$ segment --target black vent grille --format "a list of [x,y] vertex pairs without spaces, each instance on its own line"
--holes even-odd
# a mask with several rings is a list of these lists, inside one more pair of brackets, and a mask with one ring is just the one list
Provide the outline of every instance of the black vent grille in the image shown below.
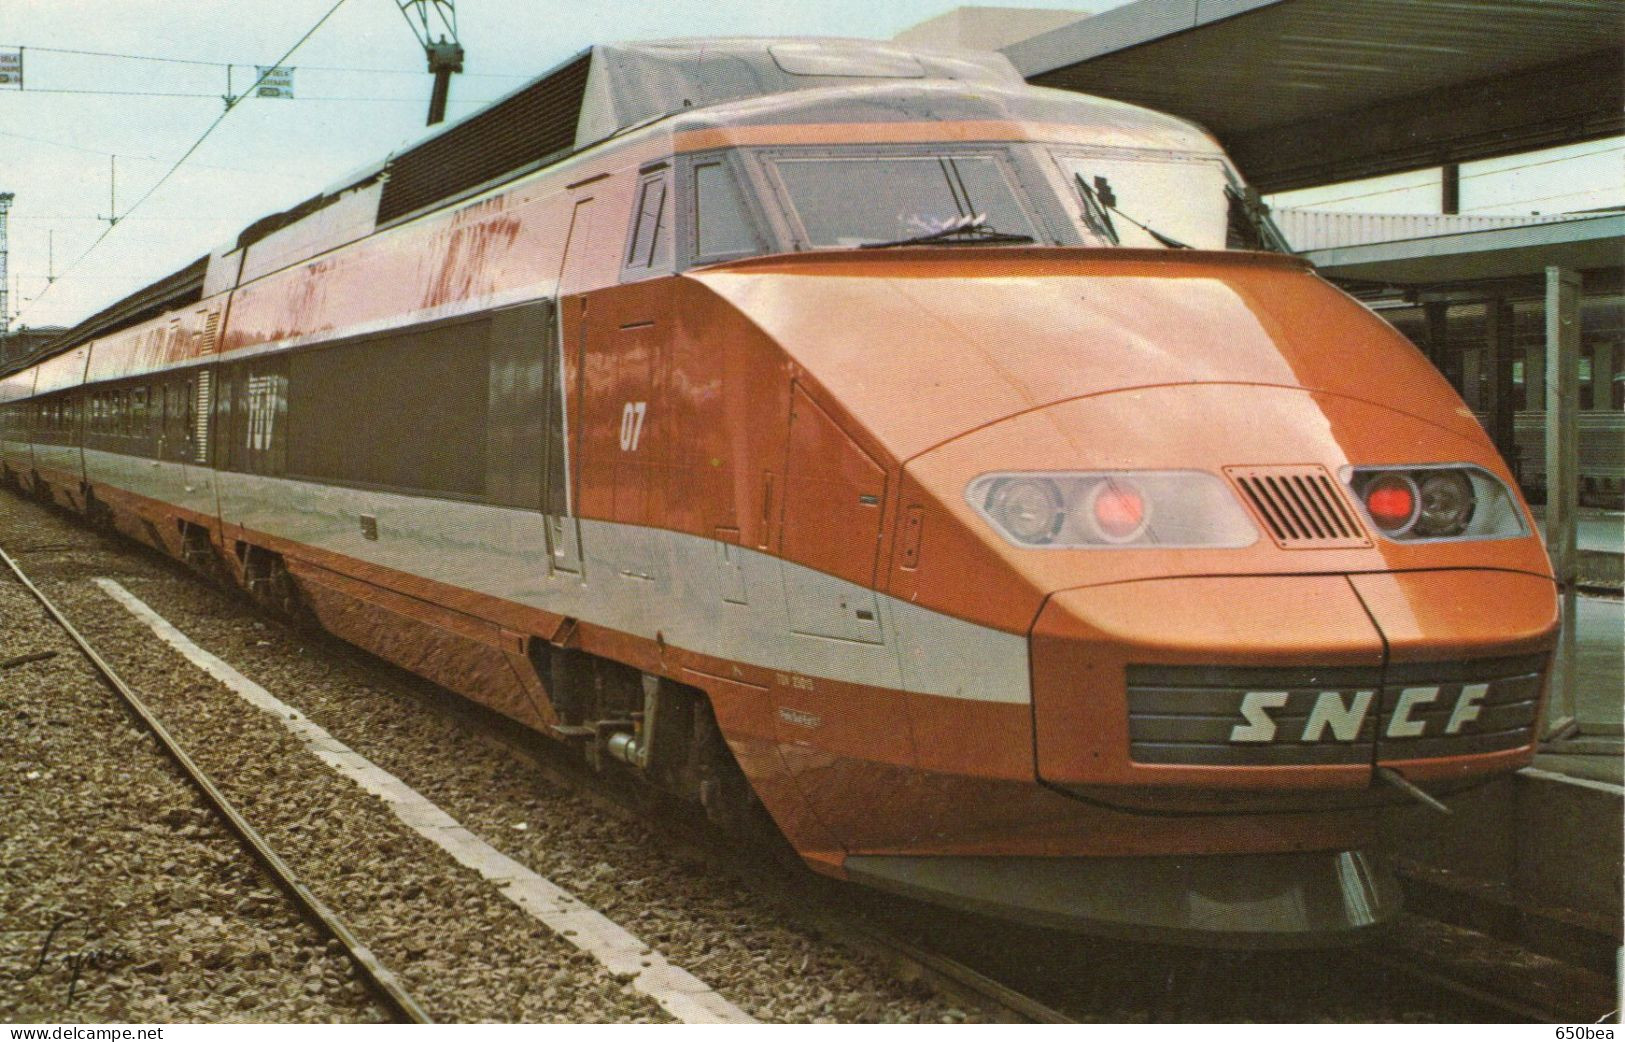
[[1308,465],[1276,467],[1226,467],[1226,472],[1280,547],[1287,549],[1367,547],[1371,544],[1337,484],[1322,467]]
[[391,160],[379,207],[378,223],[383,224],[490,181],[550,155],[572,149],[587,82],[591,52],[587,52],[505,100]]

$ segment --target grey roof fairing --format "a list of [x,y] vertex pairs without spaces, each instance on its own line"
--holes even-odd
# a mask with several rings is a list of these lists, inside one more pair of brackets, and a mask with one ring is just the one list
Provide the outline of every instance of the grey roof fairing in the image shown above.
[[[912,47],[872,40],[824,38],[712,38],[594,45],[480,110],[420,132],[381,160],[365,164],[326,188],[321,196],[332,198],[385,172],[391,162],[545,80],[590,54],[587,88],[576,121],[574,145],[576,152],[667,116],[682,114],[684,129],[753,123],[969,120],[1002,120],[1080,124],[1118,131],[1156,131],[1180,140],[1167,146],[1203,151],[1219,149],[1209,133],[1188,121],[1123,102],[1028,85],[1008,58],[996,52]],[[808,75],[785,71],[781,62],[789,48],[802,66],[810,60],[850,68],[872,65],[885,75]],[[901,77],[891,70],[910,62],[919,72]]]
[[1021,88],[1025,83],[1009,60],[998,53],[918,48],[868,40],[765,38],[717,38],[599,45],[593,48],[587,89],[575,139],[578,149],[667,115],[754,97],[882,81],[950,80],[983,88]]

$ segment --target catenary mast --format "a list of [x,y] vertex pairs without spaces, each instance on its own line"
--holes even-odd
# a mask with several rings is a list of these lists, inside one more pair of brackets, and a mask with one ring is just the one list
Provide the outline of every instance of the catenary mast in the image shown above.
[[450,75],[463,71],[464,52],[457,38],[455,0],[398,0],[400,9],[425,52],[428,63],[428,71],[435,76],[427,122],[431,126],[444,120],[449,91]]
[[0,193],[0,337],[4,337],[9,331],[11,315],[9,293],[8,238],[9,211],[14,198],[14,193]]

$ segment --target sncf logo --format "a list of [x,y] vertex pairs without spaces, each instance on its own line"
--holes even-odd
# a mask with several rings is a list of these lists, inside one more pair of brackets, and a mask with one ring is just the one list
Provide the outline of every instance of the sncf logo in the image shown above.
[[[1291,699],[1288,691],[1248,691],[1241,701],[1240,712],[1246,722],[1233,726],[1228,741],[1239,744],[1256,744],[1280,741],[1311,742],[1330,740],[1349,742],[1357,740],[1376,700],[1376,690],[1320,691],[1299,731],[1296,720],[1282,725],[1271,712],[1285,708]],[[1461,734],[1467,726],[1478,719],[1490,686],[1487,682],[1462,685],[1447,718],[1438,713],[1424,718],[1417,715],[1437,704],[1442,694],[1440,685],[1407,687],[1388,691],[1392,703],[1381,737],[1395,739]]]

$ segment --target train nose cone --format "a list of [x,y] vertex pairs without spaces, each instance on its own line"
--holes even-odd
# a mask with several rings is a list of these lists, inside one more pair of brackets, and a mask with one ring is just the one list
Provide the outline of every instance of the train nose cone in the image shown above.
[[1396,765],[1412,780],[1445,779],[1514,767],[1528,758],[1557,619],[1549,578],[1486,568],[1339,575],[1203,576],[1108,584],[1056,593],[1041,613],[1032,636],[1032,677],[1037,774],[1046,781],[1063,785],[1214,790],[1351,789],[1370,785],[1374,766]]
[[[1046,781],[1062,784],[1191,786],[1200,788],[1357,787],[1370,783],[1370,736],[1348,722],[1361,691],[1369,702],[1380,685],[1384,654],[1383,639],[1346,577],[1333,575],[1169,578],[1064,591],[1051,597],[1032,631],[1033,694],[1037,772]],[[1300,736],[1308,711],[1291,692],[1320,690],[1349,692],[1324,748],[1276,740]]]

